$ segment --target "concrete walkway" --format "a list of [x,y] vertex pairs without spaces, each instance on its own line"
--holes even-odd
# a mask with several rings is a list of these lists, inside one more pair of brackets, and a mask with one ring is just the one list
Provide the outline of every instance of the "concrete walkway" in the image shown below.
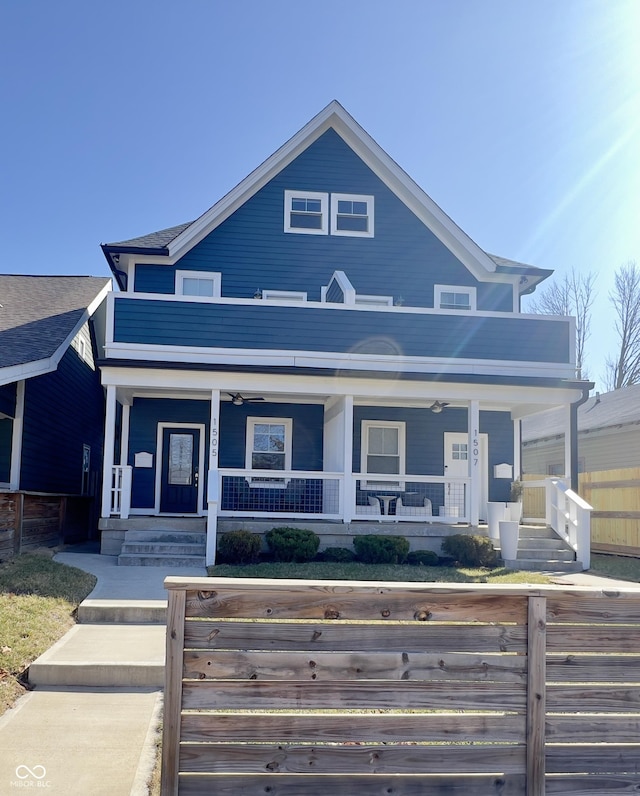
[[147,782],[154,765],[157,730],[160,720],[164,677],[166,594],[163,584],[166,575],[205,576],[204,568],[118,567],[116,557],[66,551],[55,555],[55,560],[97,575],[97,585],[78,610],[79,623],[29,667],[29,683],[35,688],[21,698],[13,709],[0,718],[0,795],[24,791],[50,793],[65,796],[147,796]]

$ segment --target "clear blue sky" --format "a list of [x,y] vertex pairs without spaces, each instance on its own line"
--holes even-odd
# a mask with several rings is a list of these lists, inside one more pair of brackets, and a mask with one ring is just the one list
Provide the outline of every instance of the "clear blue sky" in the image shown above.
[[599,295],[587,364],[592,378],[600,378],[605,354],[615,345],[608,299],[614,269],[640,255],[640,0],[325,0],[321,4],[287,0],[57,0],[3,0],[0,4],[0,106],[3,118],[0,155],[2,273],[63,273],[108,275],[98,244],[143,234],[197,218],[335,97],[452,219],[486,251],[564,273],[572,267],[597,272]]

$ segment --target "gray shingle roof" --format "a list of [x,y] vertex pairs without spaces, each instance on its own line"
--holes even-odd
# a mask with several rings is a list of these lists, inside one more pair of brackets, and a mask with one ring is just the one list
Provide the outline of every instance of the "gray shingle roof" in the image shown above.
[[[584,404],[578,408],[578,431],[598,429],[640,422],[640,384],[623,388],[610,392],[593,396]],[[522,439],[527,442],[538,439],[543,439],[565,433],[566,415],[562,408],[554,408],[522,420]]]
[[106,247],[138,248],[152,248],[154,249],[166,247],[169,243],[194,222],[189,222],[166,229],[154,232],[135,238],[123,241],[105,244]]
[[87,276],[40,276],[0,275],[0,368],[24,364],[47,358],[53,355],[73,330],[87,308],[110,281],[108,278]]

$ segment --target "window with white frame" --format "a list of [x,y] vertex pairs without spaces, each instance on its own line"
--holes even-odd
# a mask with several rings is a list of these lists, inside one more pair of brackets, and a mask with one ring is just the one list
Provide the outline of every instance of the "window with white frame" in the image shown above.
[[292,430],[293,422],[292,418],[254,417],[248,417],[247,422],[246,451],[245,468],[252,470],[265,470],[274,471],[274,475],[266,476],[252,476],[249,481],[251,487],[266,487],[285,488],[288,479],[277,477],[276,472],[290,470],[291,466],[292,444]]
[[265,289],[261,291],[261,298],[264,300],[287,302],[303,302],[307,301],[307,293],[302,291],[290,291]]
[[331,235],[374,237],[374,197],[366,195],[356,195],[331,193]]
[[284,231],[293,233],[314,234],[328,234],[328,194],[319,192],[285,190],[284,209]]
[[[405,438],[406,426],[404,422],[396,421],[375,421],[363,420],[361,432],[361,471],[369,476],[382,475],[405,475]],[[396,491],[404,490],[404,485],[402,481],[369,478],[362,482],[362,489],[374,489]]]
[[452,310],[475,311],[476,307],[476,288],[459,286],[435,285],[434,290],[434,307],[439,309]]
[[175,294],[192,298],[205,300],[220,297],[221,293],[221,273],[216,272],[186,271],[177,270],[175,280]]

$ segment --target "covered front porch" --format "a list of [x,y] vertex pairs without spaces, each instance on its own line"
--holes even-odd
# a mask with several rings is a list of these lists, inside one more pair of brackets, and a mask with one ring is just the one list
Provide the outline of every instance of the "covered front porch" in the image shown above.
[[560,385],[470,383],[468,379],[427,380],[423,377],[400,378],[395,374],[334,374],[321,379],[316,376],[155,370],[121,367],[102,371],[107,390],[106,436],[101,528],[136,517],[201,517],[207,522],[207,563],[215,562],[216,536],[223,523],[262,520],[276,524],[311,521],[336,523],[337,535],[353,522],[390,529],[411,524],[477,527],[487,516],[487,502],[507,500],[511,481],[520,477],[519,418],[558,403],[568,406],[576,393]]

